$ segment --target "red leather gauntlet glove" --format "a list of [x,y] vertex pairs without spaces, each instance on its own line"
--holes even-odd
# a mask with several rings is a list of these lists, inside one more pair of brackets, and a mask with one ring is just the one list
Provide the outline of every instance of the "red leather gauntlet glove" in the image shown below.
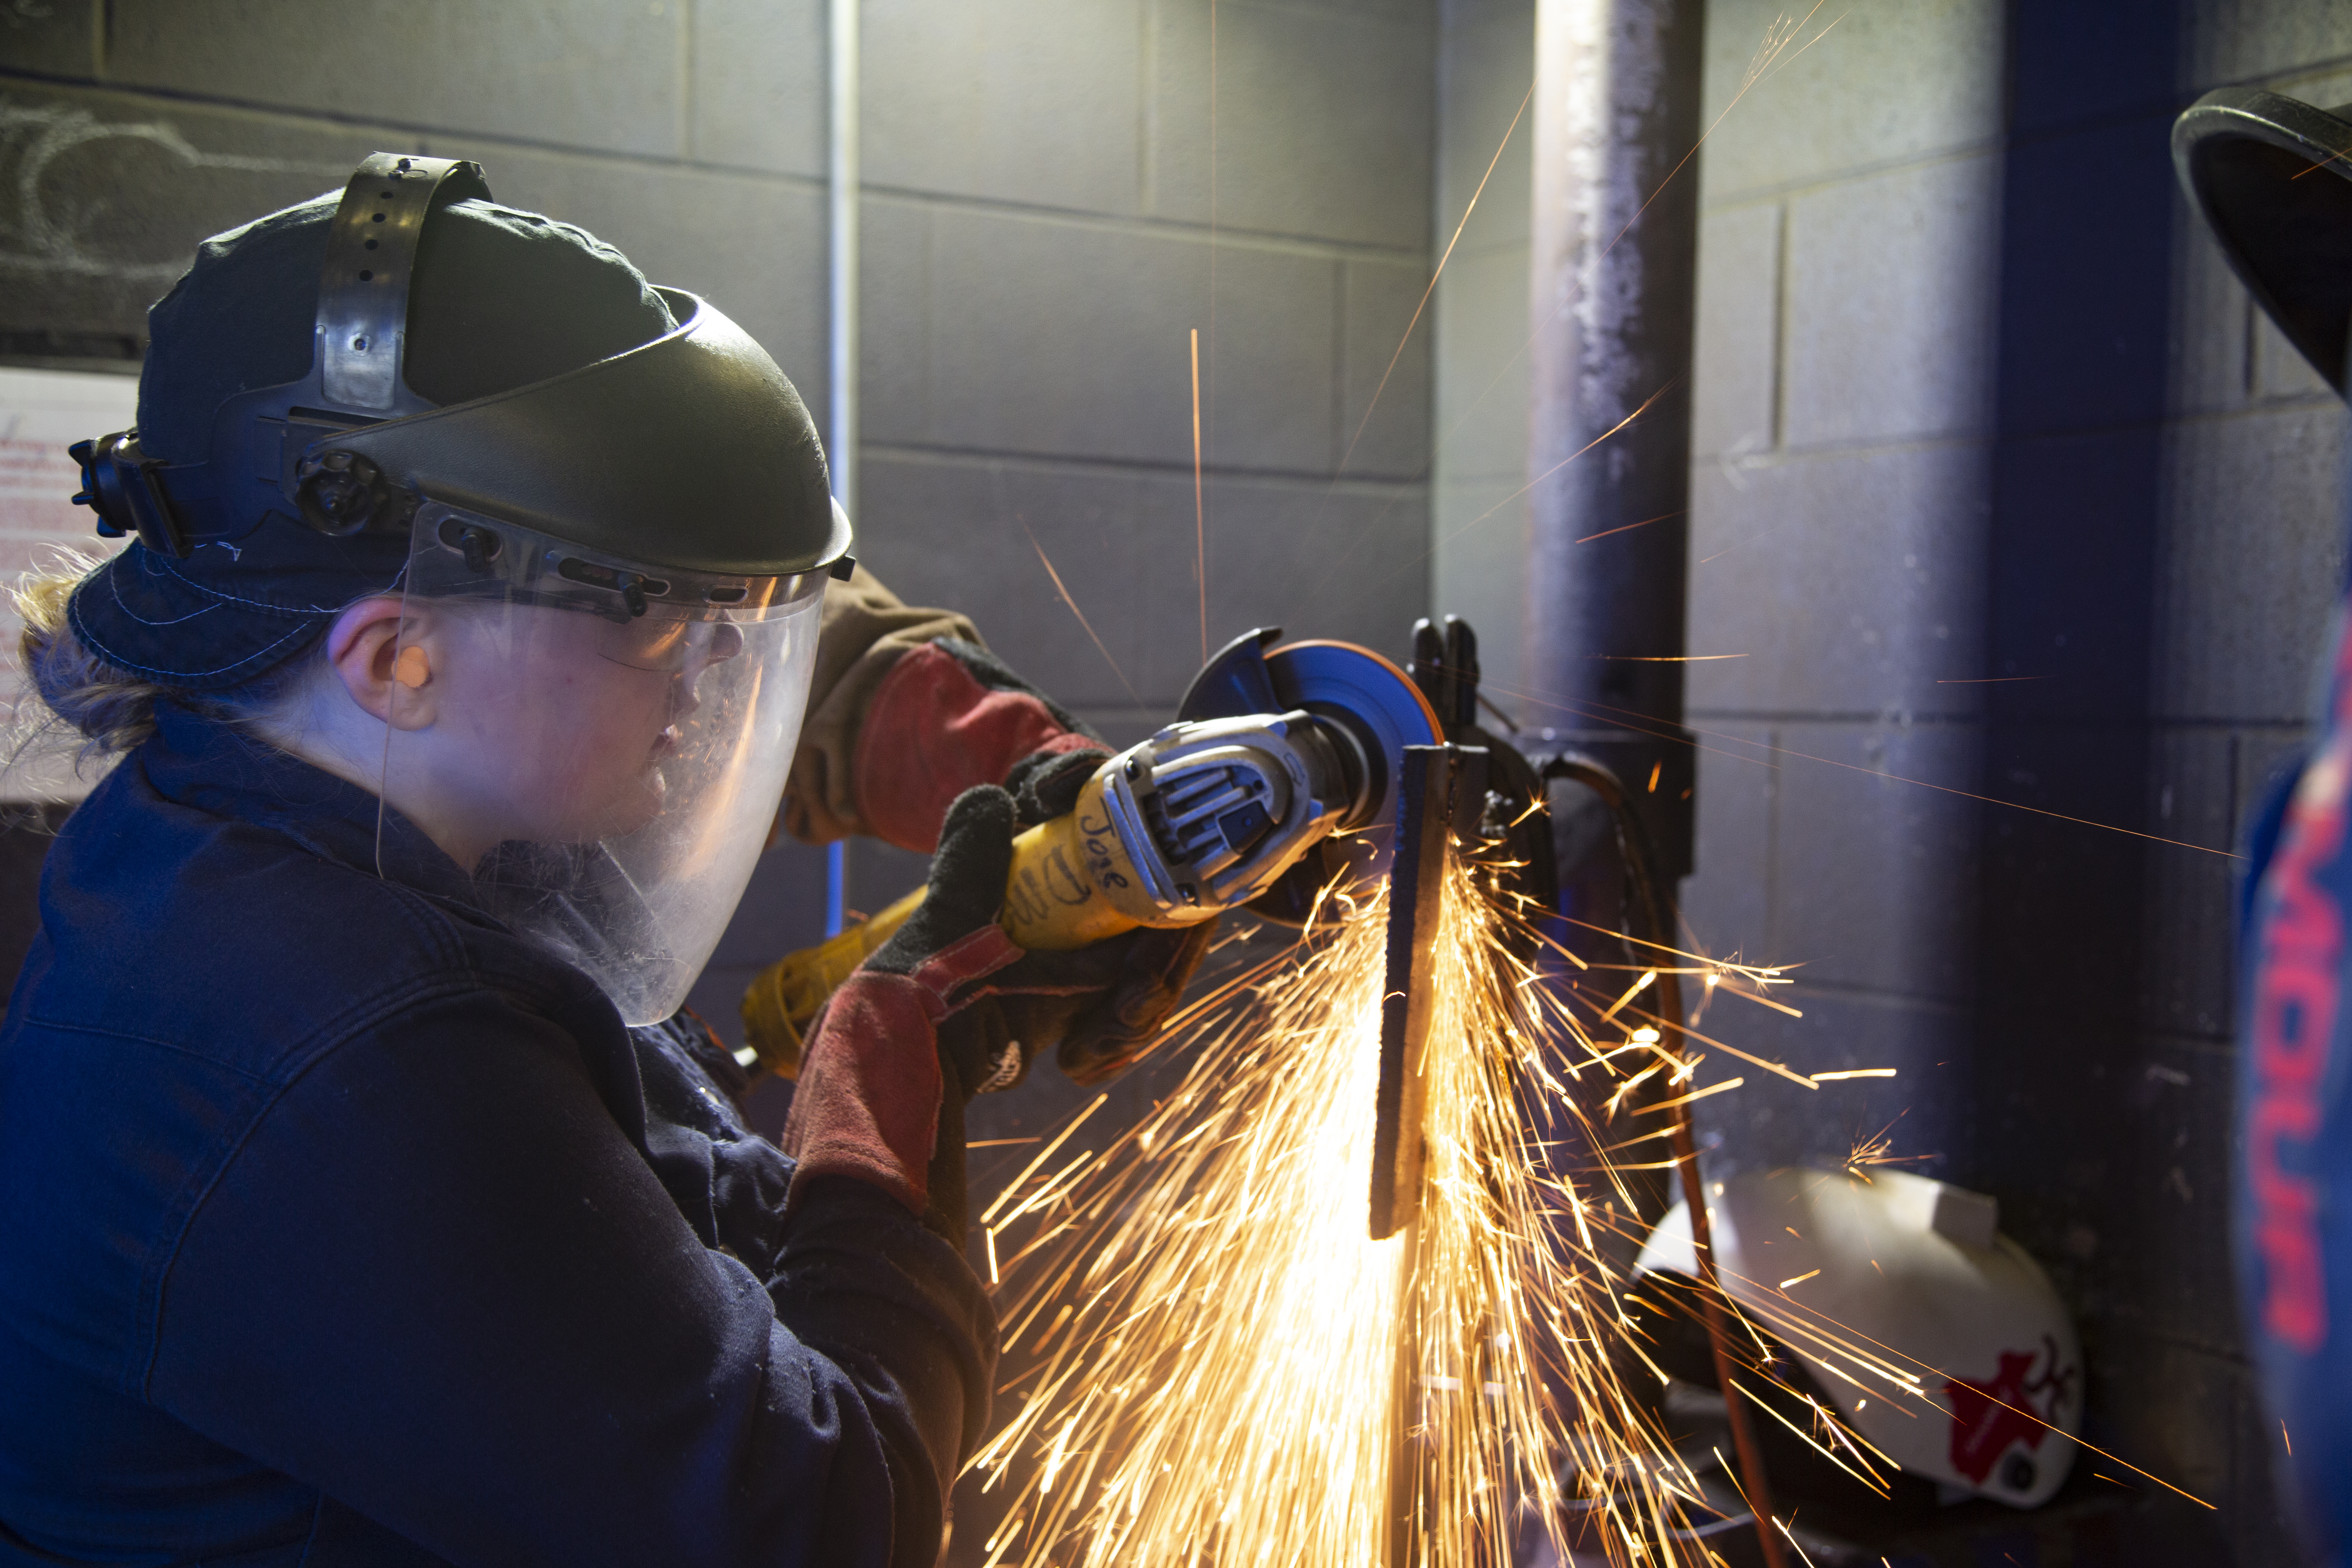
[[[1110,752],[1091,731],[984,649],[953,637],[940,637],[902,657],[874,694],[858,736],[856,772],[860,815],[877,835],[908,848],[930,849],[949,803],[973,785],[1002,783],[1014,796],[1022,827],[1069,812],[1082,786]],[[967,1092],[987,1092],[1018,1084],[1036,1053],[1051,1048],[1073,1080],[1087,1085],[1116,1074],[1150,1046],[1180,1000],[1214,931],[1213,922],[1181,931],[1140,930],[1071,953],[1025,953],[1015,967],[992,978],[985,1004],[969,1008],[940,1037],[961,1064],[960,1079]]]
[[[1177,929],[1141,928],[1074,952],[1025,952],[1018,963],[992,976],[988,991],[950,1026],[966,1060],[988,1066],[974,1086],[982,1093],[1019,1083],[1034,1055],[1050,1047],[1066,1076],[1083,1087],[1115,1076],[1150,1047],[1176,1007],[1213,938],[1217,921]],[[1009,782],[1023,827],[1066,814],[1108,752],[1089,749],[1058,753],[1041,752],[1023,761]]]
[[948,805],[967,789],[982,784],[1017,787],[1015,770],[1029,760],[1078,751],[1102,752],[1102,742],[1078,720],[1032,687],[984,649],[955,637],[940,637],[901,657],[877,688],[860,723],[853,772],[859,814],[874,835],[902,847],[927,853],[936,847]]
[[970,1096],[964,1068],[941,1048],[941,1026],[984,994],[988,978],[1023,957],[996,921],[1009,874],[1016,816],[1011,795],[989,784],[965,792],[948,812],[924,901],[916,913],[831,996],[812,1027],[782,1144],[798,1162],[790,1205],[809,1177],[847,1175],[888,1192],[960,1250],[965,1240],[963,1105]]

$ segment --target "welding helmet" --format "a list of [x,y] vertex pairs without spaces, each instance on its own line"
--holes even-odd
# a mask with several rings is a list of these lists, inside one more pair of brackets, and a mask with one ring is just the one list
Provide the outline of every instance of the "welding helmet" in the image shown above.
[[2232,268],[2286,337],[2340,395],[2346,391],[2347,332],[2352,332],[2352,104],[2327,110],[2263,89],[2222,89],[2203,96],[2175,121],[2171,143],[2177,173],[2190,199],[2220,243]]
[[[1801,1397],[1791,1405],[1796,1424],[1806,1425],[1805,1400],[1828,1406],[1843,1434],[1817,1422],[1811,1439],[1827,1457],[1885,1480],[1888,1462],[1910,1477],[2024,1508],[2048,1500],[2073,1464],[2083,1410],[2083,1363],[2074,1327],[2046,1274],[2014,1241],[1999,1234],[1996,1200],[1914,1173],[1782,1168],[1708,1184],[1711,1237],[1719,1280],[1755,1336],[1733,1328],[1734,1360],[1754,1361],[1759,1340],[1781,1358],[1774,1378]],[[1698,1274],[1686,1205],[1677,1204],[1646,1240],[1635,1267],[1637,1296],[1686,1295]],[[1762,1378],[1741,1373],[1741,1382],[1774,1393]]]
[[253,604],[283,616],[289,638],[365,600],[382,605],[382,753],[346,760],[377,779],[379,799],[423,832],[380,833],[379,869],[406,880],[433,871],[391,862],[404,853],[453,859],[487,910],[590,974],[631,1025],[665,1018],[681,1003],[740,900],[780,801],[814,669],[822,590],[849,565],[850,524],[832,499],[821,444],[799,395],[764,351],[715,307],[678,289],[653,289],[668,330],[563,373],[446,405],[420,396],[407,379],[409,290],[421,236],[452,201],[488,197],[478,165],[379,153],[361,164],[327,224],[310,364],[301,380],[236,393],[221,404],[202,463],[167,462],[142,451],[135,430],[76,447],[102,531],[135,532],[137,544],[77,592],[75,627],[104,658],[144,669],[156,616],[142,595],[175,595],[218,620],[228,644],[209,658],[200,637],[172,643],[167,684],[219,689],[225,662],[261,668],[273,655]]

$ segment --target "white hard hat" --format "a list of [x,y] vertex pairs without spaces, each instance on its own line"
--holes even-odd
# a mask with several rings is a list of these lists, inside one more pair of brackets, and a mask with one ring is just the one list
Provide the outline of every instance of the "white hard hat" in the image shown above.
[[[1918,1175],[1880,1169],[1867,1174],[1788,1167],[1709,1184],[1709,1218],[1718,1272],[1727,1292],[1748,1319],[1794,1354],[1837,1405],[1835,1415],[1864,1447],[1913,1475],[2024,1508],[2040,1504],[2058,1490],[2073,1461],[2082,1410],[2082,1363],[2076,1332],[2045,1271],[2013,1241],[1998,1234],[1996,1200]],[[1686,1206],[1677,1204],[1645,1242],[1635,1274],[1698,1277]]]

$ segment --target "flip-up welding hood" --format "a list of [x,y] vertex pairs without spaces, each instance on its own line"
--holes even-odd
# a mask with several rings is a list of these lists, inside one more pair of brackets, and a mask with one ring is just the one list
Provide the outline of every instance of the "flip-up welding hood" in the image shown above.
[[236,541],[269,513],[290,514],[322,536],[405,535],[419,507],[430,500],[520,525],[611,557],[693,572],[787,576],[844,563],[851,528],[833,501],[822,443],[803,400],[766,351],[714,306],[677,289],[657,289],[679,325],[658,338],[564,374],[462,403],[436,406],[409,389],[402,370],[407,297],[418,232],[449,201],[489,195],[478,164],[377,153],[353,174],[329,235],[311,367],[304,380],[232,396],[217,411],[205,462],[168,464],[140,452],[134,430],[78,448],[102,533],[135,532],[149,550],[181,560],[206,541]]
[[2231,88],[2206,94],[2177,120],[2171,139],[2177,174],[2242,280],[2291,342],[2340,395],[2346,393],[2347,332],[2352,332],[2352,104],[2326,111],[2294,99],[2258,89]]

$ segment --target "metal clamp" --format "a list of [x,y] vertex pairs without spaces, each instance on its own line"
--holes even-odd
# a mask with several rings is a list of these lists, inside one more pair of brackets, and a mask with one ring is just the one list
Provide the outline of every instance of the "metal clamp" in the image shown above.
[[72,499],[74,504],[89,506],[98,517],[97,531],[102,537],[120,538],[134,531],[144,547],[176,560],[190,555],[191,542],[162,479],[163,460],[145,457],[133,429],[73,444],[68,453],[80,466],[82,488]]

